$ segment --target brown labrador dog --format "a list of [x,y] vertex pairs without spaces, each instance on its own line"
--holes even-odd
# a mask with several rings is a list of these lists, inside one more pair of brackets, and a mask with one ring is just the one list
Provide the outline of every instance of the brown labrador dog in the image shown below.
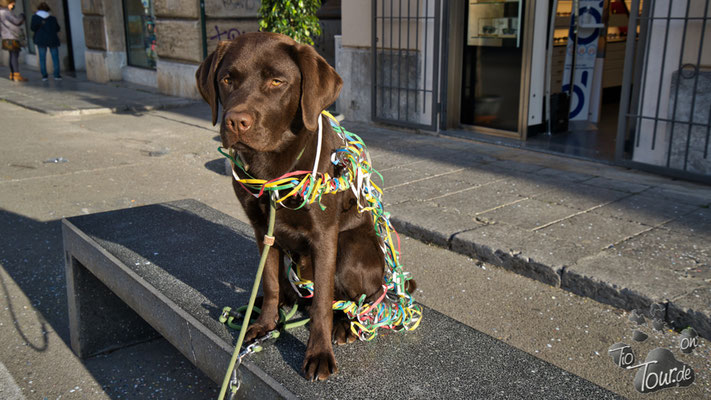
[[[216,125],[219,103],[223,109],[220,131],[222,145],[235,151],[248,167],[248,171],[254,178],[270,180],[296,170],[312,170],[316,158],[318,118],[324,118],[322,144],[318,172],[340,177],[342,171],[330,161],[331,152],[343,145],[321,112],[337,99],[343,82],[333,68],[310,46],[300,44],[283,35],[271,33],[247,33],[231,41],[222,41],[200,66],[196,74],[198,88],[202,96],[212,109],[212,122]],[[296,301],[296,296],[286,279],[284,260],[286,251],[298,263],[303,277],[314,281],[314,296],[309,307],[310,333],[302,369],[307,379],[322,380],[338,370],[333,351],[332,340],[339,344],[349,343],[356,339],[341,311],[334,322],[333,299],[357,301],[362,294],[366,294],[366,301],[373,301],[381,295],[384,271],[384,258],[370,213],[359,213],[355,197],[351,190],[322,196],[322,204],[327,207],[323,211],[317,206],[307,206],[298,210],[289,209],[300,204],[299,199],[276,210],[275,246],[268,256],[262,281],[263,296],[262,313],[248,329],[245,340],[250,341],[277,327],[279,305]],[[269,195],[256,198],[233,179],[233,188],[253,227],[260,253],[263,249],[269,209]]]

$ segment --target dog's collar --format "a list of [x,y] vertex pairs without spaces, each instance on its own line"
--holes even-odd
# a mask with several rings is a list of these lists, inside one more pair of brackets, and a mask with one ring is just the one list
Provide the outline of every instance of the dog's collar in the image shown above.
[[[316,155],[312,171],[293,171],[271,180],[256,179],[247,172],[247,166],[234,151],[219,147],[218,151],[232,162],[232,173],[235,180],[247,191],[257,198],[261,197],[265,192],[270,192],[277,197],[277,202],[285,207],[284,201],[291,197],[298,197],[302,199],[302,203],[296,209],[300,208],[317,200],[321,208],[326,209],[321,203],[321,198],[323,194],[338,192],[352,189],[360,204],[360,194],[363,188],[369,193],[375,193],[382,194],[382,190],[370,182],[370,176],[373,172],[379,175],[371,166],[370,159],[364,144],[358,136],[345,130],[330,113],[323,111],[323,116],[327,117],[333,130],[344,143],[343,147],[338,149],[331,154],[331,162],[335,165],[339,165],[345,168],[347,172],[339,177],[331,177],[326,173],[318,173],[318,166],[320,159],[323,132],[322,117],[317,120],[319,124]],[[291,190],[283,197],[278,191]],[[241,171],[247,177],[243,179],[237,171]],[[304,152],[303,148],[299,156]]]

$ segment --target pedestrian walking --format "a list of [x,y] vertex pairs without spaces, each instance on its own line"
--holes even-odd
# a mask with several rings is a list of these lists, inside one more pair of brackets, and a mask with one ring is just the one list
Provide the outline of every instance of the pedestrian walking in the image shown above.
[[46,2],[41,2],[37,7],[37,12],[32,16],[30,28],[34,33],[34,42],[38,48],[40,68],[43,82],[48,80],[48,76],[46,64],[46,53],[48,47],[50,52],[54,69],[53,74],[54,80],[61,80],[59,57],[59,49],[60,41],[57,33],[61,30],[56,18],[50,14],[50,8]]
[[20,75],[19,66],[19,55],[22,45],[20,41],[22,36],[21,25],[25,22],[25,18],[24,14],[16,15],[13,11],[16,2],[13,0],[0,0],[0,35],[2,38],[2,48],[9,51],[9,56],[11,74],[10,75],[11,80],[23,82],[28,80]]

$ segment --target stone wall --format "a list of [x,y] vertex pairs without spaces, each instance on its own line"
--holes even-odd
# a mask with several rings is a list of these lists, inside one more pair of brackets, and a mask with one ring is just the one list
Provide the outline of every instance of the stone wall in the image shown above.
[[[199,94],[194,84],[194,75],[198,65],[202,60],[202,40],[199,4],[198,0],[155,0],[154,9],[156,17],[157,47],[157,53],[159,60],[157,64],[157,87],[163,93],[184,97],[199,98]],[[187,81],[193,83],[188,85]]]
[[[694,74],[692,69],[681,74],[677,70],[672,75],[669,106],[669,114],[676,123],[666,125],[669,127],[673,126],[671,134],[671,143],[669,147],[669,166],[673,168],[704,175],[711,176],[711,143],[709,129],[706,125],[710,123],[711,113],[711,71],[699,71]],[[689,122],[703,125],[690,125]],[[692,111],[692,101],[694,106]]]
[[[126,71],[126,50],[122,1],[102,0],[82,0],[83,19],[87,50],[86,54],[88,79],[103,82],[113,80],[128,79],[137,83],[154,82],[162,93],[185,97],[200,98],[195,83],[194,74],[203,58],[203,37],[199,0],[154,0],[154,11],[156,19],[156,52],[158,56],[156,71]],[[258,12],[261,0],[205,0],[205,36],[208,53],[214,50],[219,40],[231,40],[244,33],[258,31]],[[335,53],[332,37],[340,33],[340,1],[326,0],[320,16],[324,36],[315,40],[315,47],[329,62],[334,63]],[[156,75],[153,77],[141,77],[140,73]]]
[[344,116],[346,120],[367,122],[371,121],[371,80],[372,74],[371,67],[372,51],[367,48],[344,47],[341,43],[341,38],[339,35],[336,40],[336,54],[335,58],[336,70],[343,79],[343,86],[339,97],[336,103],[336,111]]

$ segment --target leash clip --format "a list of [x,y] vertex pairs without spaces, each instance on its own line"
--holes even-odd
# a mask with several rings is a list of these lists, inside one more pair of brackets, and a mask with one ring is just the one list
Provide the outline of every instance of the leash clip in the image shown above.
[[238,370],[239,365],[241,362],[241,358],[240,360],[233,370],[232,378],[229,383],[230,395],[229,399],[232,400],[236,399],[237,393],[241,385],[241,374]]

